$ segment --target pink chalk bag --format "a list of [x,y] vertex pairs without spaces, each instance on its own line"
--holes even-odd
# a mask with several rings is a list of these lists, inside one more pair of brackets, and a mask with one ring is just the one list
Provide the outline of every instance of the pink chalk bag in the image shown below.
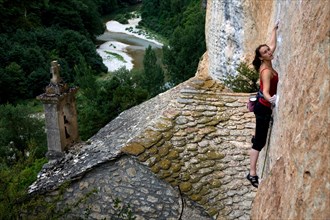
[[257,100],[258,100],[256,96],[251,96],[250,98],[249,96],[249,101],[247,103],[247,107],[250,112],[253,112],[254,110],[255,104],[256,106]]
[[248,101],[247,103],[247,107],[250,112],[254,112],[254,108],[258,101],[258,99],[263,97],[263,93],[259,90],[257,94],[253,96],[250,96]]

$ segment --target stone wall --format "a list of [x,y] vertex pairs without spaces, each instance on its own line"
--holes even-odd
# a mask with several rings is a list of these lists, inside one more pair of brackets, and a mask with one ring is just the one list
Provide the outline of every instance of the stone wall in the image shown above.
[[[187,211],[191,216],[200,219],[211,219],[201,208],[195,207],[193,211],[190,206],[181,196],[178,190],[169,186],[169,184],[154,176],[152,172],[144,166],[140,166],[136,160],[128,157],[121,157],[120,159],[102,165],[85,174],[83,178],[78,181],[74,181],[61,193],[62,198],[57,204],[58,209],[56,214],[64,213],[60,215],[60,219],[78,219],[84,217],[88,219],[127,219],[122,216],[128,215],[128,210],[132,211],[132,215],[138,219],[146,219],[151,220],[164,219],[175,220],[181,215],[186,216]],[[53,199],[60,194],[58,189],[47,195],[49,200]]]

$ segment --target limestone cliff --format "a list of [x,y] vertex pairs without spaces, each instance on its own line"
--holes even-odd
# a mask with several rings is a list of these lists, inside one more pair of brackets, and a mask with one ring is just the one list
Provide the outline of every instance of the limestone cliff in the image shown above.
[[[330,191],[329,174],[329,75],[329,57],[330,1],[324,0],[315,0],[311,1],[303,0],[286,1],[282,0],[236,0],[230,1],[214,0],[208,2],[206,31],[208,54],[208,63],[209,75],[220,80],[232,71],[234,66],[243,58],[250,62],[255,49],[259,44],[266,43],[274,23],[277,19],[281,20],[278,35],[278,44],[273,65],[280,75],[280,82],[278,87],[279,101],[274,113],[275,122],[272,131],[268,155],[264,155],[259,160],[259,172],[262,168],[265,156],[267,160],[266,176],[260,186],[252,208],[252,219],[330,219],[329,206]],[[233,65],[228,68],[228,63]]]

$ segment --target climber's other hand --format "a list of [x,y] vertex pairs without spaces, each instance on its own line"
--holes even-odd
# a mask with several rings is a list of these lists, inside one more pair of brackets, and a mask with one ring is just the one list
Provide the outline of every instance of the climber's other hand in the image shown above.
[[268,101],[272,104],[274,105],[276,102],[276,96],[277,98],[276,94],[272,96]]

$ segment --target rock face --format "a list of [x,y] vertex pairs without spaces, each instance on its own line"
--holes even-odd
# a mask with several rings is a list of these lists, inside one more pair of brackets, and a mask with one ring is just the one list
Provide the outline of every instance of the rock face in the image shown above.
[[[265,181],[256,200],[253,216],[256,220],[261,216],[269,216],[274,212],[278,216],[284,219],[329,219],[330,196],[329,189],[330,174],[329,163],[329,106],[330,100],[329,79],[330,75],[329,60],[330,1],[300,1],[284,2],[280,1],[277,5],[277,10],[282,20],[287,22],[283,22],[280,32],[281,39],[278,52],[278,69],[281,74],[281,82],[279,86],[280,99],[278,105],[270,149],[270,158],[271,176]],[[268,190],[274,181],[280,181],[278,191],[275,195],[270,194]],[[267,198],[268,210],[263,213],[261,209],[265,210],[265,202]],[[275,160],[280,157],[279,163]],[[278,202],[274,206],[274,200]]]
[[[262,167],[265,156],[267,160],[266,176],[259,189],[253,204],[252,219],[270,219],[275,216],[279,219],[330,219],[329,206],[330,191],[329,156],[329,76],[329,54],[330,2],[322,0],[307,1],[303,0],[288,1],[280,0],[269,1],[249,0],[227,2],[223,1],[208,1],[208,13],[206,30],[209,61],[209,74],[213,77],[221,80],[228,72],[218,57],[232,57],[235,61],[233,54],[243,54],[248,61],[252,60],[254,49],[260,44],[267,42],[273,25],[277,19],[281,20],[278,35],[278,44],[273,65],[280,75],[280,82],[278,87],[279,101],[274,113],[275,122],[272,131],[268,156],[264,152],[259,161],[259,173]],[[238,12],[242,15],[236,16],[237,22],[243,22],[235,27],[244,32],[241,39],[230,33],[223,34],[227,24],[232,22],[234,15],[226,18],[227,9]],[[229,43],[231,38],[237,39],[232,42],[241,42],[240,52],[226,52],[231,43]]]
[[208,1],[206,21],[206,39],[208,48],[209,62],[209,72],[211,76],[221,80],[229,74],[235,74],[235,70],[243,56],[243,36],[244,32],[243,27],[244,26],[242,0],[233,0],[231,1]]

